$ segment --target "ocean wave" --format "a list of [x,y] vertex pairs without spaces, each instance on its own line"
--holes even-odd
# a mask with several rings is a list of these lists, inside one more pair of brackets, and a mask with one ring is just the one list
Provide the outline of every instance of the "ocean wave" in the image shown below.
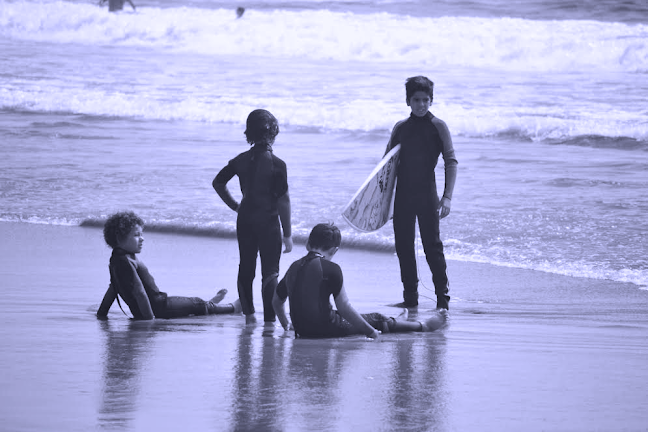
[[648,271],[641,269],[620,269],[616,270],[602,267],[594,264],[583,262],[578,263],[552,262],[545,261],[536,263],[524,262],[508,262],[486,257],[479,256],[478,254],[465,255],[446,253],[446,259],[451,260],[488,264],[502,267],[517,268],[537,271],[571,277],[605,280],[633,284],[644,290],[648,290]]
[[[204,237],[227,238],[236,238],[236,228],[225,224],[213,224],[209,226],[188,224],[182,224],[163,222],[146,222],[146,231],[150,232],[200,236]],[[392,242],[388,239],[382,238],[377,235],[357,235],[351,231],[343,229],[344,233],[342,245],[344,247],[374,252],[394,252],[395,250]],[[308,239],[308,231],[304,229],[293,229],[293,241],[297,244],[305,245]],[[88,218],[79,222],[79,226],[84,227],[89,227],[102,228],[105,222],[104,218]]]
[[[538,260],[517,259],[515,254],[491,254],[476,245],[471,245],[455,240],[450,239],[445,241],[445,253],[448,260],[479,263],[505,267],[526,269],[572,277],[587,278],[636,284],[640,289],[648,289],[648,271],[643,268],[630,268],[612,269],[599,263]],[[146,231],[149,232],[229,239],[236,239],[235,227],[224,224],[218,224],[207,226],[196,224],[181,224],[157,221],[146,224]],[[377,253],[395,253],[392,238],[378,233],[359,233],[347,227],[341,227],[343,236],[342,247]],[[105,218],[87,218],[80,220],[67,220],[63,218],[40,218],[18,219],[5,216],[0,217],[0,222],[16,222],[87,227],[92,228],[103,228]],[[293,240],[296,245],[305,245],[308,238],[308,231],[304,229],[296,229],[293,234]],[[419,265],[426,265],[423,252],[418,243],[418,255]]]
[[[111,14],[96,5],[59,2],[4,1],[0,10],[0,42],[7,50],[6,81],[0,90],[0,111],[12,113],[42,113],[85,116],[89,118],[217,123],[242,125],[251,108],[246,82],[252,82],[255,105],[271,108],[285,130],[346,131],[387,135],[397,120],[405,117],[403,102],[395,99],[406,65],[412,63],[433,74],[439,86],[431,112],[445,120],[454,136],[521,140],[624,150],[645,150],[648,142],[648,125],[642,74],[632,73],[648,69],[648,26],[588,21],[538,21],[504,18],[415,18],[389,14],[357,14],[315,10],[251,10],[244,20],[235,20],[230,9],[168,8],[144,8],[139,12]],[[47,137],[92,140],[110,139],[95,132],[62,135],[75,123],[63,123],[48,127],[35,126]],[[36,62],[21,61],[22,48],[35,51]],[[266,73],[256,78],[253,65],[263,63]],[[114,51],[121,54],[118,62],[110,63]],[[170,54],[176,57],[173,62],[160,66]],[[216,62],[223,73],[213,74]]]
[[[581,0],[527,0],[512,2],[505,0],[436,0],[432,3],[428,0],[247,0],[243,5],[249,10],[265,10],[283,9],[292,11],[322,9],[338,12],[352,12],[358,14],[371,14],[382,12],[400,15],[423,17],[458,16],[487,17],[515,17],[538,20],[593,20],[611,22],[640,23],[645,22],[648,15],[648,4],[641,0],[596,0],[595,4]],[[210,9],[233,9],[242,4],[226,0],[186,0],[182,3],[188,6]],[[159,7],[177,7],[177,0],[146,0],[146,6]]]
[[[524,108],[524,113],[517,112],[515,107],[487,107],[468,109],[454,102],[447,103],[441,102],[433,110],[436,115],[445,120],[454,136],[545,142],[554,145],[565,145],[633,151],[648,151],[648,124],[643,113],[632,114],[635,118],[630,122],[628,118],[602,114],[595,122],[596,114],[573,116],[547,115],[530,107]],[[0,92],[0,110],[13,113],[27,113],[40,112],[66,114],[82,114],[98,120],[118,118],[171,121],[189,121],[238,124],[242,127],[249,107],[246,102],[202,101],[193,105],[190,95],[180,102],[152,98],[142,95],[128,97],[120,94],[91,95],[92,90],[79,89],[75,90],[44,88],[35,95],[19,89],[6,89]],[[387,135],[395,122],[404,115],[398,106],[384,106],[369,112],[356,107],[373,103],[369,101],[345,105],[323,103],[311,106],[306,110],[298,110],[298,102],[289,97],[273,99],[270,105],[261,96],[256,99],[260,106],[272,106],[273,113],[281,119],[282,127],[296,132],[305,131],[327,133],[331,131],[353,131],[362,133]],[[110,138],[96,133],[64,136],[71,139],[97,140]],[[43,136],[60,138],[65,137],[51,127],[40,132]],[[70,98],[70,90],[76,94]]]
[[557,145],[570,145],[583,147],[628,150],[639,150],[648,151],[648,140],[642,140],[631,137],[617,136],[613,137],[596,135],[580,135],[571,138],[558,140],[553,139],[544,141],[548,144]]
[[107,46],[130,46],[213,55],[261,55],[277,57],[293,57],[340,61],[413,62],[431,67],[464,67],[503,70],[566,72],[597,70],[636,72],[648,72],[648,26],[576,20],[566,21],[536,21],[517,18],[427,17],[408,17],[386,13],[360,14],[322,10],[292,11],[281,10],[249,11],[243,19],[236,19],[231,9],[167,8],[144,8],[133,13],[108,14],[105,9],[95,5],[63,2],[39,3],[25,1],[5,2],[0,17],[0,34],[5,37],[23,40]]

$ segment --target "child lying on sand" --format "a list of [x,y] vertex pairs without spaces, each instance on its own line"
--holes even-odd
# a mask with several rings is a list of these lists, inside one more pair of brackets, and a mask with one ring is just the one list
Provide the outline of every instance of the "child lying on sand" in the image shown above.
[[97,312],[97,318],[106,318],[109,310],[115,300],[119,301],[117,294],[128,306],[134,319],[173,318],[194,315],[241,313],[241,307],[238,299],[233,303],[225,305],[218,305],[228,291],[222,290],[213,298],[209,302],[196,297],[169,296],[158,289],[152,276],[145,265],[135,255],[141,252],[143,244],[143,220],[132,212],[122,212],[110,216],[104,225],[104,238],[106,242],[113,250],[109,265],[111,283]]

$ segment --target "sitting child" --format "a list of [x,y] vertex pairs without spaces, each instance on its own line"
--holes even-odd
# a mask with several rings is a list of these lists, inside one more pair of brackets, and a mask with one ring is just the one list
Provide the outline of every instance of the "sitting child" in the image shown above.
[[238,299],[233,303],[225,305],[217,305],[224,296],[227,290],[222,290],[209,302],[196,297],[169,296],[159,290],[147,268],[135,255],[142,251],[143,239],[142,233],[144,221],[132,212],[121,212],[110,216],[105,224],[103,233],[106,242],[113,250],[109,265],[111,283],[97,312],[97,317],[106,318],[109,310],[115,300],[119,301],[117,294],[128,306],[134,319],[147,320],[155,318],[173,318],[194,315],[241,313],[241,307]]
[[[291,320],[297,336],[312,338],[338,337],[356,334],[363,334],[375,340],[381,332],[412,332],[433,331],[445,325],[446,317],[444,312],[437,312],[425,322],[412,321],[388,317],[379,313],[359,314],[350,304],[343,282],[342,271],[338,265],[330,261],[341,245],[341,234],[338,228],[331,224],[318,224],[312,230],[307,245],[308,254],[292,264],[278,285],[273,298],[274,309],[284,329],[289,330],[291,326],[284,310],[284,302],[289,298]],[[337,310],[333,309],[328,299],[333,295]]]

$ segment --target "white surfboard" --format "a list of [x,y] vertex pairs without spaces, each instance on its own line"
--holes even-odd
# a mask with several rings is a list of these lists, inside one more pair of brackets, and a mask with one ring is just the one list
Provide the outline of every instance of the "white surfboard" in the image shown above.
[[399,159],[400,144],[398,144],[382,159],[344,209],[341,216],[353,227],[364,232],[376,231],[387,223],[393,215],[393,208],[394,190],[396,182],[396,171]]

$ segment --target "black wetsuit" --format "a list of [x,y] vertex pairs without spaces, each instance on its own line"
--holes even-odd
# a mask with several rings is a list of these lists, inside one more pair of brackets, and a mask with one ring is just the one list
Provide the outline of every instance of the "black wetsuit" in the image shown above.
[[[338,337],[361,333],[360,329],[354,329],[332,306],[330,302],[330,295],[337,297],[343,285],[343,277],[341,269],[336,263],[323,259],[316,252],[309,252],[306,256],[293,263],[276,288],[276,294],[283,302],[288,296],[289,300],[291,320],[297,336],[308,338],[317,338]],[[394,320],[378,313],[361,314],[365,320],[376,329],[384,330],[384,324]]]
[[[255,313],[252,290],[256,269],[257,254],[260,254],[262,277],[262,296],[264,308],[264,321],[269,322],[276,319],[272,303],[272,299],[277,283],[281,253],[282,238],[277,201],[288,192],[287,173],[286,163],[273,154],[270,146],[257,144],[249,150],[240,154],[229,162],[218,174],[213,182],[214,188],[227,184],[234,175],[238,176],[242,194],[240,206],[231,198],[223,198],[228,206],[238,212],[237,223],[237,236],[240,256],[240,260],[237,285],[243,313],[249,315]],[[288,237],[290,232],[283,232]]]
[[418,304],[418,278],[414,246],[415,234],[415,223],[418,218],[420,234],[427,261],[433,276],[433,281],[437,298],[437,307],[443,307],[447,309],[449,300],[448,291],[449,286],[446,269],[446,263],[439,231],[438,197],[434,170],[437,164],[439,155],[443,155],[445,166],[445,183],[444,196],[451,199],[456,177],[457,161],[448,129],[444,122],[429,113],[422,117],[411,114],[409,118],[397,123],[392,132],[385,154],[398,144],[401,144],[395,196],[393,221],[396,251],[399,259],[405,304],[410,307]]
[[141,283],[149,301],[155,318],[171,318],[184,317],[192,315],[221,314],[234,312],[234,308],[231,304],[223,305],[218,305],[197,297],[169,296],[158,288],[153,277],[143,263],[137,259],[136,255],[119,248],[115,248],[110,259],[109,269],[110,273],[111,286],[105,296],[113,296],[109,301],[102,302],[102,308],[100,308],[99,315],[105,316],[113,302],[118,294],[128,306],[135,320],[144,318],[134,295],[135,291]]

